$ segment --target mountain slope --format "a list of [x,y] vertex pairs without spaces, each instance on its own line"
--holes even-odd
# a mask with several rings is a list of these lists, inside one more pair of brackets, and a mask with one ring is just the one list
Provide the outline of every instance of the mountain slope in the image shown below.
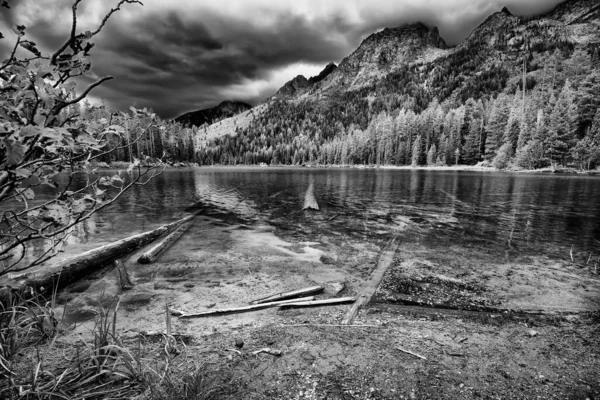
[[184,125],[188,125],[200,127],[205,124],[211,124],[217,120],[234,116],[235,115],[246,111],[252,108],[252,105],[237,101],[223,101],[217,106],[207,109],[192,111],[175,118],[175,121]]
[[594,128],[594,113],[600,105],[600,23],[597,0],[569,0],[550,12],[536,17],[522,18],[514,15],[506,8],[491,15],[456,48],[448,48],[436,29],[417,23],[380,31],[367,37],[357,49],[319,81],[313,82],[301,76],[289,82],[245,128],[223,141],[216,139],[199,150],[200,163],[302,163],[306,162],[379,164],[474,163],[484,158],[491,163],[501,154],[504,161],[515,160],[522,149],[537,149],[534,166],[579,163],[589,144],[576,151],[578,143],[590,135],[590,129]]

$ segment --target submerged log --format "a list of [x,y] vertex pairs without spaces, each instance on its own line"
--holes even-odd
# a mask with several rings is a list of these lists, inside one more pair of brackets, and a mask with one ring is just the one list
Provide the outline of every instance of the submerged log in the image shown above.
[[124,264],[119,260],[115,260],[115,267],[119,279],[120,285],[123,290],[128,290],[132,288],[134,286],[126,269]]
[[319,211],[320,209],[316,199],[314,195],[314,186],[311,182],[305,196],[303,210],[314,210]]
[[260,310],[264,309],[283,305],[289,303],[301,301],[303,302],[315,300],[314,296],[307,297],[298,299],[272,302],[242,307],[223,309],[212,310],[198,313],[191,314],[187,314],[179,315],[179,318],[185,319],[192,318],[196,318],[212,316],[248,312]]
[[13,278],[21,283],[23,288],[30,287],[37,292],[42,294],[52,290],[55,286],[64,286],[77,280],[89,273],[108,264],[138,248],[151,242],[162,235],[169,232],[183,224],[192,220],[196,215],[192,215],[169,224],[163,225],[153,230],[141,233],[85,252],[79,255],[59,262],[49,267],[45,267],[36,271],[19,275]]
[[324,286],[313,286],[307,288],[299,289],[292,291],[284,292],[276,294],[263,298],[254,300],[249,303],[251,304],[258,304],[276,301],[288,299],[305,295],[310,295],[319,293],[324,290]]
[[191,226],[191,222],[187,222],[182,225],[166,237],[159,243],[146,252],[138,258],[138,263],[147,264],[153,262],[160,254],[162,252],[169,247]]
[[309,301],[299,301],[286,303],[280,305],[280,308],[296,308],[309,307],[329,305],[335,305],[348,303],[353,302],[357,299],[354,297],[345,297],[343,298],[335,298],[323,300]]
[[393,238],[388,244],[380,258],[377,266],[366,283],[365,283],[363,291],[354,304],[348,311],[342,322],[345,325],[351,325],[361,307],[369,302],[383,278],[385,273],[392,263],[399,244],[398,243],[397,238]]

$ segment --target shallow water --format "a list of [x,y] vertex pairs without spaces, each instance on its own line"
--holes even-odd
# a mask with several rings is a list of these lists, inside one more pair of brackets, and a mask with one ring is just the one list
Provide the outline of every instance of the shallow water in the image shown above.
[[[479,244],[504,252],[542,252],[555,251],[567,256],[572,245],[577,253],[594,254],[600,247],[600,178],[587,176],[540,175],[485,172],[368,169],[260,168],[207,167],[195,169],[168,170],[146,186],[134,188],[110,207],[75,229],[65,249],[64,257],[171,221],[191,211],[200,210],[221,220],[223,224],[242,223],[251,230],[254,225],[270,224],[287,233],[311,236],[321,233],[383,239],[400,234],[407,240],[424,240],[433,245],[440,240]],[[321,212],[302,212],[306,191],[312,183]],[[32,256],[44,250],[45,243],[38,243],[32,250]]]

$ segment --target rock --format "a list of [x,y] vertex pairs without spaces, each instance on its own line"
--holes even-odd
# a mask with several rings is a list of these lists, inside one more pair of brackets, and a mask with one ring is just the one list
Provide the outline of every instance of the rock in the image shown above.
[[526,333],[531,337],[534,337],[538,335],[538,332],[534,330],[530,330]]
[[183,286],[186,288],[191,288],[195,287],[195,285],[191,283],[185,283]]
[[207,309],[214,308],[216,305],[216,303],[211,303],[206,306]]
[[172,287],[167,284],[163,282],[155,282],[154,287],[155,290],[172,290]]
[[157,294],[145,292],[140,292],[138,293],[134,293],[128,294],[122,297],[121,299],[121,303],[124,304],[128,304],[147,303]]
[[335,296],[342,292],[345,288],[345,283],[343,282],[336,282],[332,283],[329,283],[325,285],[325,289],[326,293]]
[[239,338],[236,338],[235,343],[235,345],[236,347],[241,349],[244,345],[244,343],[243,339]]

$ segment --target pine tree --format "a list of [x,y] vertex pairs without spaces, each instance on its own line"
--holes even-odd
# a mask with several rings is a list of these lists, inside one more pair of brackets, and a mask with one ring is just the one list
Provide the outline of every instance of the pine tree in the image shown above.
[[491,106],[490,118],[486,128],[485,156],[486,160],[491,161],[495,158],[498,150],[502,145],[502,141],[510,113],[510,98],[504,94],[500,94]]
[[585,78],[579,88],[577,95],[579,110],[579,122],[580,120],[579,128],[580,132],[586,132],[592,124],[596,111],[600,106],[600,72],[596,70]]
[[422,139],[420,134],[415,138],[412,150],[411,166],[415,167],[421,165],[421,159],[423,158],[422,153]]
[[428,166],[432,166],[436,165],[437,149],[435,143],[434,142],[430,148],[427,154],[427,164]]
[[563,163],[568,152],[576,144],[577,116],[577,107],[575,103],[575,93],[571,86],[569,80],[567,80],[559,96],[549,121],[549,136],[545,144],[544,142],[546,154],[550,159],[552,164]]

